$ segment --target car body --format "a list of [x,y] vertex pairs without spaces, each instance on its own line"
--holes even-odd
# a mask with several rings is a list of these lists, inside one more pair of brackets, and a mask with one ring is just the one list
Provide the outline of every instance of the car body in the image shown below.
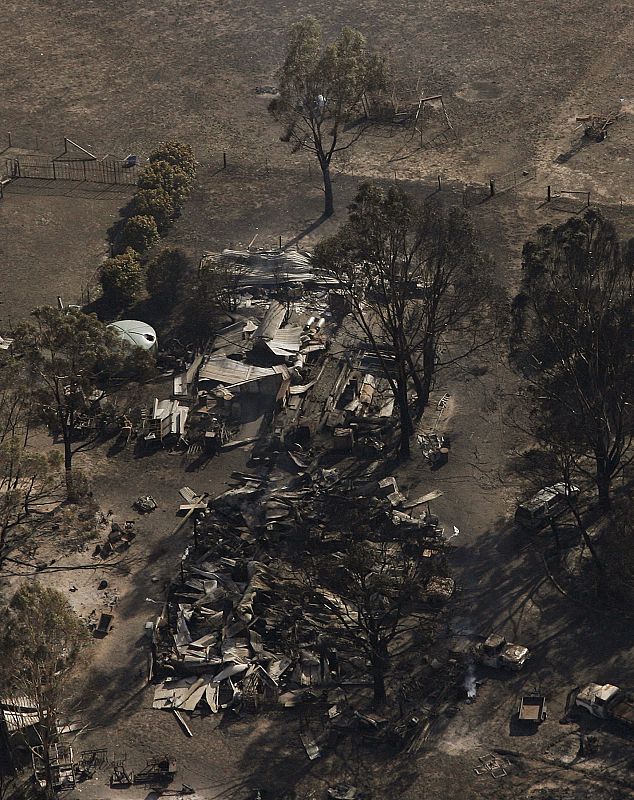
[[523,527],[532,530],[538,530],[563,513],[570,507],[570,503],[574,502],[580,491],[578,487],[572,484],[558,483],[551,486],[545,487],[528,500],[519,505],[515,514],[515,521]]
[[502,668],[514,671],[521,670],[530,655],[529,649],[522,645],[509,642],[502,635],[492,634],[482,643],[475,646],[474,653],[477,661],[486,666],[494,668]]

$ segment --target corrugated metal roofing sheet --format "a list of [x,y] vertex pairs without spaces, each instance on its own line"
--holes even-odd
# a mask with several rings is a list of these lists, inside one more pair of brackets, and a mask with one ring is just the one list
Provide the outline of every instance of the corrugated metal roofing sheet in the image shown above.
[[213,381],[230,386],[278,374],[280,370],[273,368],[265,368],[251,365],[221,356],[210,356],[204,361],[199,373],[199,380],[206,380]]
[[287,251],[281,250],[251,252],[225,249],[221,254],[213,253],[204,253],[200,264],[204,267],[206,262],[214,262],[233,267],[234,278],[238,287],[257,286],[274,286],[281,283],[300,283],[311,282],[334,285],[338,282],[333,278],[320,275],[313,270],[310,256],[305,253],[291,250]]

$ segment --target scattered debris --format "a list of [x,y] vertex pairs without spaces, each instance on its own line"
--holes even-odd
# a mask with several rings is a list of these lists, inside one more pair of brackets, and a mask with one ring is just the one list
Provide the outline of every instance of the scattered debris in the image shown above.
[[619,112],[614,112],[606,115],[590,114],[576,117],[576,121],[584,123],[584,136],[596,142],[602,142],[607,136],[609,127],[615,123],[623,114]]
[[182,716],[177,709],[173,709],[173,713],[185,732],[189,737],[194,737],[190,729]]
[[305,750],[310,760],[315,760],[321,756],[321,752],[319,748],[313,738],[309,734],[303,733],[299,735]]
[[362,796],[360,790],[355,787],[345,783],[341,783],[329,788],[327,793],[329,798],[333,800],[357,800]]
[[136,500],[134,504],[134,509],[143,514],[150,513],[155,510],[158,506],[157,501],[150,495],[146,495],[148,496],[141,497]]
[[113,615],[108,613],[102,612],[98,622],[94,629],[95,635],[100,636],[105,636],[110,631],[114,617]]
[[488,774],[495,778],[500,778],[504,777],[508,774],[507,770],[512,765],[510,760],[494,754],[489,754],[479,757],[479,765],[473,769],[476,775],[484,775]]

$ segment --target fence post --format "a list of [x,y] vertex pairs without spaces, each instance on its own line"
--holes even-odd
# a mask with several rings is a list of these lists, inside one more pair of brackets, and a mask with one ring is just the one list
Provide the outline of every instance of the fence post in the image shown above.
[[492,198],[495,194],[495,181],[494,179],[490,179],[490,195]]
[[86,180],[86,162],[84,161],[82,162],[83,170],[83,178],[85,182]]
[[552,186],[548,185],[547,190],[547,202],[550,202],[551,200],[551,187]]
[[52,164],[53,176],[53,180],[56,180],[56,166],[55,161],[52,161],[51,164]]
[[441,177],[439,174],[437,179],[438,181],[438,191],[441,191]]
[[282,237],[283,236],[279,235],[279,248],[281,251],[282,247]]
[[588,191],[587,196],[587,207],[590,207],[590,199],[591,193],[592,192]]
[[227,167],[227,161],[226,152],[223,152],[223,169],[226,169]]

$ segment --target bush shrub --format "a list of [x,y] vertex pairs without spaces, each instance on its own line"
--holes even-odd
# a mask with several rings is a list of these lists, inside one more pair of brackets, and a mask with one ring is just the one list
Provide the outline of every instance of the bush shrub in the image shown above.
[[149,156],[149,162],[152,163],[163,161],[167,162],[187,175],[191,181],[195,178],[197,165],[192,149],[189,145],[172,140],[160,144]]
[[138,183],[139,189],[162,189],[169,194],[176,209],[180,210],[189,195],[191,184],[191,178],[182,170],[166,161],[157,161],[147,165],[139,175]]
[[165,233],[173,221],[176,215],[176,210],[169,194],[163,188],[156,188],[152,189],[139,189],[134,196],[129,207],[130,217],[137,216],[151,216],[155,221],[158,232],[161,234]]
[[101,268],[100,279],[104,297],[107,302],[117,307],[126,307],[136,300],[144,285],[144,270],[139,260],[139,254],[129,247],[124,253],[106,260]]
[[136,215],[128,219],[123,226],[122,235],[122,245],[124,249],[131,248],[139,253],[143,253],[155,244],[160,238],[156,222],[153,216],[145,215]]
[[182,299],[185,294],[185,288],[192,270],[191,262],[183,250],[176,248],[166,248],[150,261],[147,267],[146,280],[146,286],[149,294],[158,301],[164,304],[170,303],[174,304]]

